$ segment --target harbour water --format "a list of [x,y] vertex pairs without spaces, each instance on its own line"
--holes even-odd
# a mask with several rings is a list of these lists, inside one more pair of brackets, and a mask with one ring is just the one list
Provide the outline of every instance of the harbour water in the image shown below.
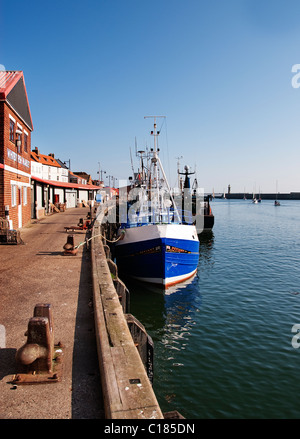
[[259,419],[300,418],[299,392],[300,388],[300,341],[292,330],[293,326],[300,323],[300,201],[281,201],[281,207],[274,207],[274,201],[263,201],[259,204],[253,204],[248,200],[216,200],[210,203],[216,220],[213,232],[200,242],[200,256],[197,276],[186,286],[164,294],[133,284],[128,284],[131,294],[131,311],[143,324],[154,342],[154,389],[163,412],[178,410],[186,419],[254,418]]

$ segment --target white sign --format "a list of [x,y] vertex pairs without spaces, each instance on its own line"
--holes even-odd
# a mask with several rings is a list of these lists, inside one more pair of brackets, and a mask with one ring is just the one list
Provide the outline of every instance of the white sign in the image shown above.
[[7,149],[7,153],[8,157],[9,158],[14,161],[18,161],[18,163],[24,166],[29,168],[30,166],[30,164],[28,160],[14,152],[9,149]]

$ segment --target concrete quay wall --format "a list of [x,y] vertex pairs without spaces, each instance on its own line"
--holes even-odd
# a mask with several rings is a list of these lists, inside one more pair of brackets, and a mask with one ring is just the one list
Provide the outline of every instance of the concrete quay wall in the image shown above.
[[96,221],[92,230],[91,251],[93,290],[93,297],[96,337],[105,413],[105,419],[163,419],[164,417],[159,406],[142,361],[129,330],[125,314],[113,281],[102,240],[102,229],[100,222]]

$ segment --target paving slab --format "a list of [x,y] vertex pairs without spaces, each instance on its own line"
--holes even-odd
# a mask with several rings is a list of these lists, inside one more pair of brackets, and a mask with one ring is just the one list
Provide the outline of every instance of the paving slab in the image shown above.
[[[64,227],[77,225],[80,218],[86,218],[89,208],[73,208],[44,218],[29,225],[21,230],[21,238],[24,244],[14,245],[0,245],[0,419],[104,419],[104,414],[95,337],[92,295],[92,283],[90,254],[85,245],[80,247],[76,256],[65,256],[63,248],[68,236]],[[51,305],[53,315],[54,341],[63,343],[63,370],[61,382],[56,383],[25,385],[13,385],[11,382],[18,369],[15,359],[16,351],[28,340],[24,334],[27,329],[29,319],[33,316],[34,306],[39,303],[47,303]],[[85,241],[86,231],[73,231],[75,245]]]

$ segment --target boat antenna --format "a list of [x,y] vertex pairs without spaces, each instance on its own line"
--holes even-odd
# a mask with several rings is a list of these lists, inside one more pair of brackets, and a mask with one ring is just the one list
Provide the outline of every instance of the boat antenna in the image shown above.
[[180,188],[180,176],[179,178],[180,172],[180,159],[181,159],[184,157],[182,156],[178,157],[174,157],[177,159],[177,165],[178,181],[178,188]]
[[131,164],[133,175],[133,179],[134,177],[134,169],[132,155],[131,149],[130,147],[130,152]]
[[160,133],[160,131],[157,131],[156,128],[156,118],[164,118],[167,116],[145,116],[144,119],[149,118],[153,118],[154,120],[154,131],[153,131],[150,133],[154,135],[154,156],[157,157],[157,143],[156,138]]

